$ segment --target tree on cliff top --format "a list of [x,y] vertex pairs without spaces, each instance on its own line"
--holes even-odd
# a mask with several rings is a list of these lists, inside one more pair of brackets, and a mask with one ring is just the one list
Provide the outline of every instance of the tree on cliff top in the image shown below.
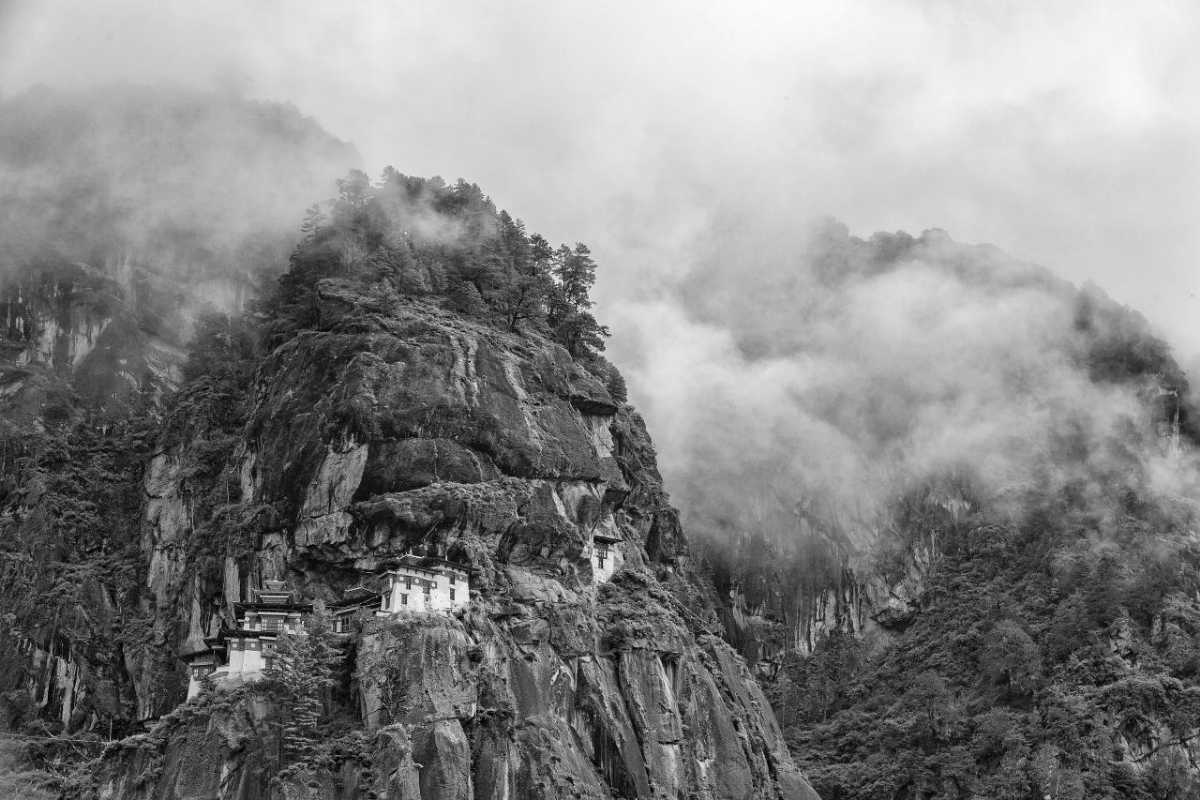
[[338,182],[339,196],[328,203],[327,215],[319,205],[309,209],[301,226],[301,239],[291,258],[291,267],[265,308],[273,318],[271,338],[275,343],[316,322],[314,292],[317,281],[330,277],[389,282],[401,293],[437,298],[453,310],[510,331],[525,329],[552,337],[576,357],[590,361],[602,350],[609,331],[592,316],[590,293],[598,269],[586,244],[554,248],[540,235],[528,234],[523,223],[497,208],[478,186],[461,180],[449,187],[442,179],[413,178],[388,167],[375,185],[357,170]]
[[574,357],[585,357],[604,348],[604,338],[610,335],[607,327],[600,325],[588,310],[593,306],[589,294],[596,278],[596,263],[591,259],[589,247],[578,242],[573,250],[566,245],[561,246],[555,255],[553,263],[553,272],[558,280],[551,298],[547,318],[555,337]]

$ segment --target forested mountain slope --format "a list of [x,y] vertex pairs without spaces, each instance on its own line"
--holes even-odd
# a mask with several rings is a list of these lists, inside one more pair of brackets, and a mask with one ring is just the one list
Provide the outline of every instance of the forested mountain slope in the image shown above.
[[[283,258],[211,246],[204,227],[199,248],[155,270],[158,235],[138,239],[131,264],[178,280],[164,312],[97,254],[32,238],[10,257],[9,308],[28,308],[31,285],[46,287],[9,338],[2,534],[6,729],[28,735],[33,756],[70,796],[112,798],[814,797],[792,761],[768,704],[740,657],[722,640],[710,589],[698,579],[641,419],[625,403],[622,377],[599,354],[606,332],[588,311],[595,266],[585,245],[553,247],[494,206],[477,186],[411,178],[389,169],[377,183],[354,171],[337,183],[337,197],[295,217]],[[322,645],[305,670],[276,670],[263,682],[205,693],[185,706],[185,656],[236,625],[237,608],[270,580],[280,580],[318,609],[308,642]],[[320,612],[361,584],[375,589],[383,568],[408,551],[448,560],[471,571],[470,606],[456,613],[362,620],[334,637]],[[252,273],[260,292],[244,313],[192,308],[184,297],[195,257],[201,274]],[[620,568],[610,577],[593,566],[594,541],[607,542]]]
[[178,387],[198,313],[235,309],[285,269],[298,218],[310,197],[334,194],[334,176],[357,163],[357,153],[290,108],[198,93],[118,86],[79,94],[39,89],[5,100],[0,108],[0,335],[0,496],[4,557],[6,718],[15,726],[32,717],[50,719],[66,730],[100,725],[120,733],[139,718],[129,672],[138,660],[172,657],[146,627],[147,611],[138,600],[145,571],[137,534],[144,464],[154,450],[166,398]]
[[[755,314],[738,314],[711,301],[717,274],[698,281],[696,314],[732,329],[749,363],[769,366],[788,388],[782,409],[772,412],[780,445],[756,449],[757,465],[714,458],[682,484],[689,528],[701,537],[729,633],[763,678],[794,749],[823,798],[1191,797],[1195,795],[1200,594],[1196,415],[1186,377],[1144,319],[1092,287],[1078,289],[993,248],[960,245],[938,231],[853,238],[831,224],[814,236],[795,268],[744,281],[735,301],[755,305]],[[749,488],[750,503],[725,490],[731,483]]]

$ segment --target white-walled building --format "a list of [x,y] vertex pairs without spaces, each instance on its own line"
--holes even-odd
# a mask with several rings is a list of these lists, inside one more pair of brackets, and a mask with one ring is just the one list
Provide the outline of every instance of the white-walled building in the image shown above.
[[[299,603],[283,581],[263,580],[263,589],[253,590],[254,601],[235,604],[236,627],[222,631],[222,636],[204,640],[207,647],[184,656],[189,668],[188,700],[198,695],[205,677],[209,677],[218,684],[234,685],[260,679],[270,666],[280,634],[305,635],[304,619],[312,613],[312,604]],[[336,633],[351,633],[353,619],[361,614],[385,617],[406,612],[446,613],[469,606],[469,572],[460,565],[434,557],[405,555],[382,575],[382,592],[359,586],[346,591],[344,598],[331,606],[333,628]]]
[[584,554],[589,558],[593,572],[594,580],[597,584],[607,582],[620,567],[623,561],[622,553],[617,546],[621,539],[617,537],[601,533],[594,533],[591,542],[584,548]]
[[439,558],[405,555],[385,575],[382,610],[390,614],[408,611],[428,612],[451,611],[469,606],[469,573],[461,566]]
[[184,659],[188,662],[189,680],[187,700],[191,700],[199,694],[204,678],[212,675],[216,681],[215,672],[222,667],[224,648],[223,642],[219,639],[205,639],[206,649],[200,650],[184,656]]
[[359,585],[345,591],[343,599],[331,604],[330,610],[333,618],[333,629],[335,633],[352,633],[352,622],[355,617],[369,615],[379,617],[388,615],[385,609],[387,601],[386,596]]
[[262,589],[253,590],[254,601],[235,604],[236,628],[222,632],[220,637],[205,640],[209,648],[189,655],[189,701],[199,693],[204,678],[209,676],[219,684],[236,684],[260,679],[269,666],[280,634],[305,635],[304,620],[312,611],[311,603],[299,603],[283,581],[264,580]]
[[331,605],[334,631],[338,633],[352,633],[354,618],[367,616],[385,617],[408,612],[450,612],[469,605],[469,574],[466,569],[455,563],[428,556],[407,555],[402,557],[381,575],[382,588],[375,592],[361,585],[346,590],[344,598]]

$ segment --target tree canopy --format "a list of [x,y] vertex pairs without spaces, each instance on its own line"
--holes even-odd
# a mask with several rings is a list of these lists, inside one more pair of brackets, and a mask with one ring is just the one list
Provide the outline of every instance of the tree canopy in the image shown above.
[[374,184],[364,172],[354,170],[338,182],[338,197],[309,209],[300,227],[301,239],[291,258],[291,267],[267,305],[276,319],[272,335],[280,339],[312,322],[315,282],[326,277],[356,277],[385,282],[401,294],[439,299],[452,309],[510,331],[530,330],[552,337],[577,358],[595,359],[603,348],[609,331],[592,316],[590,292],[595,282],[597,266],[586,244],[552,246],[542,235],[528,232],[523,222],[498,209],[477,185],[460,180],[451,186],[438,177],[427,179],[407,176],[389,167]]

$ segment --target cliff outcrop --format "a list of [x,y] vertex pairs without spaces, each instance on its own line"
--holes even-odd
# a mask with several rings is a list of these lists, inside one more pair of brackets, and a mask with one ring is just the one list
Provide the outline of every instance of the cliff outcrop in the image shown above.
[[[176,647],[217,633],[237,603],[265,578],[287,579],[306,599],[331,603],[394,556],[416,550],[451,559],[471,569],[471,604],[465,612],[368,621],[347,645],[346,697],[362,726],[362,746],[352,759],[281,782],[270,780],[282,766],[271,743],[280,709],[248,690],[242,703],[219,699],[177,712],[150,733],[112,749],[98,783],[100,798],[286,797],[493,798],[515,797],[814,798],[794,767],[769,706],[742,661],[722,639],[709,596],[694,575],[677,516],[664,494],[643,422],[562,348],[537,336],[509,334],[417,300],[380,304],[368,286],[329,278],[317,285],[317,322],[268,354],[254,379],[254,406],[231,466],[239,482],[221,512],[227,519],[254,519],[254,531],[216,541],[192,522],[187,481],[195,442],[183,441],[154,457],[147,471],[143,538],[158,632]],[[616,540],[622,567],[607,583],[598,581],[585,549],[597,532]],[[144,685],[138,696],[155,696],[155,686]]]
[[[792,762],[770,708],[740,657],[723,641],[710,587],[697,578],[677,514],[669,504],[642,419],[626,404],[620,373],[596,354],[607,332],[587,311],[595,267],[584,245],[553,250],[469,184],[407,177],[389,168],[378,185],[356,171],[338,183],[339,198],[313,209],[296,235],[297,207],[328,193],[326,178],[357,160],[352,150],[288,108],[194,95],[119,90],[87,97],[32,93],[12,100],[0,130],[0,162],[27,180],[2,193],[11,212],[0,223],[0,579],[0,724],[29,737],[35,763],[59,771],[103,745],[105,755],[58,783],[72,796],[106,798],[506,798],[521,797],[802,798],[814,796]],[[468,607],[434,614],[360,615],[339,636],[336,679],[323,691],[322,741],[300,754],[289,745],[294,714],[270,681],[208,691],[186,705],[187,657],[239,624],[239,608],[269,581],[280,581],[322,613],[358,584],[379,592],[382,571],[406,553],[438,557],[470,570]],[[80,179],[57,182],[56,164]]]

